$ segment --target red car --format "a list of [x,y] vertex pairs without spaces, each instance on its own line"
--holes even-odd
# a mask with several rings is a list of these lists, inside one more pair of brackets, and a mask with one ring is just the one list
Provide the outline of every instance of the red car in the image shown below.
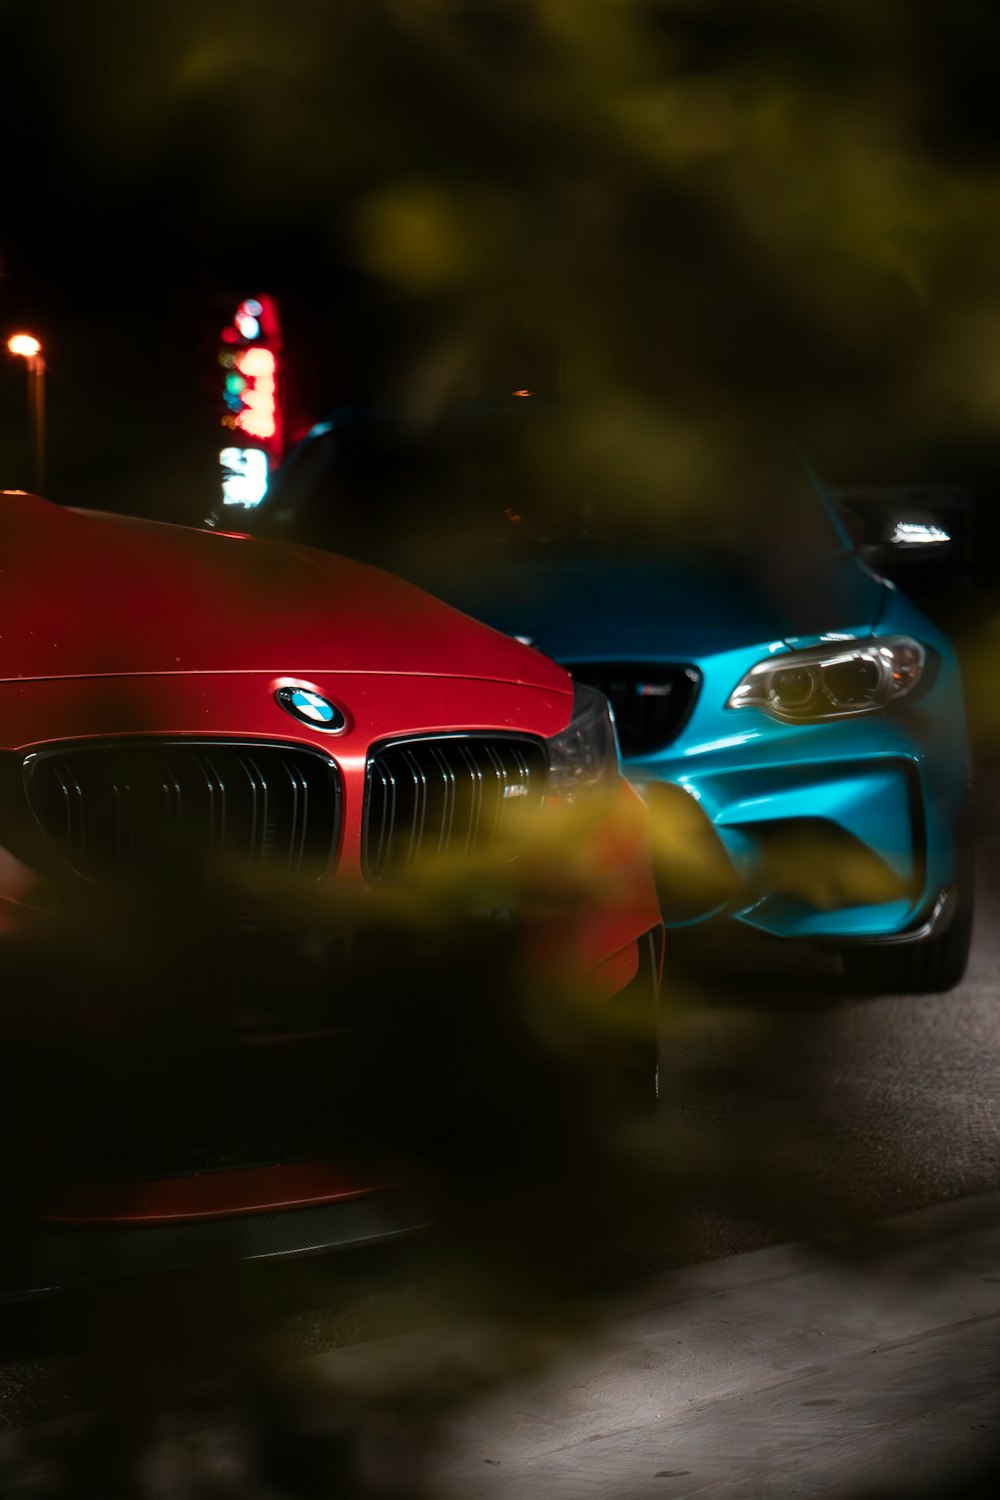
[[[155,861],[173,834],[255,871],[291,872],[357,892],[404,881],[426,854],[482,850],[515,817],[547,830],[598,787],[625,816],[598,818],[588,837],[607,878],[596,887],[523,913],[533,964],[587,980],[591,995],[614,997],[640,975],[658,984],[660,915],[637,799],[619,775],[617,746],[606,700],[542,656],[381,571],[327,553],[99,513],[68,510],[21,491],[0,494],[0,758],[3,792],[0,838],[0,920],[9,945],[44,918],[45,875],[89,891]],[[44,1204],[45,1235],[29,1250],[17,1290],[59,1285],[107,1265],[153,1266],[185,1257],[211,1225],[230,1221],[240,1254],[261,1258],[371,1241],[408,1226],[385,1187],[291,1151],[279,1159],[230,1153],[170,1170],[74,1177]]]

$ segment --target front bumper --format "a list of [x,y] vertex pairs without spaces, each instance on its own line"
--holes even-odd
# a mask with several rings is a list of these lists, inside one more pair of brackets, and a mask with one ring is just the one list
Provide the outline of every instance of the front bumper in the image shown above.
[[61,1294],[90,1282],[127,1275],[158,1273],[217,1262],[271,1263],[384,1243],[429,1227],[417,1204],[400,1194],[380,1193],[295,1208],[262,1212],[233,1217],[121,1224],[44,1224],[7,1240],[0,1280],[0,1301],[22,1301]]
[[815,725],[816,733],[795,731],[783,737],[767,732],[759,741],[715,746],[686,745],[676,754],[626,767],[651,807],[655,841],[663,847],[662,827],[677,817],[678,795],[697,813],[686,812],[701,872],[709,872],[700,899],[691,905],[698,883],[685,882],[688,907],[665,904],[666,921],[682,924],[720,914],[771,936],[840,943],[919,940],[949,918],[949,893],[959,874],[959,844],[969,802],[962,735],[906,731],[906,725]]

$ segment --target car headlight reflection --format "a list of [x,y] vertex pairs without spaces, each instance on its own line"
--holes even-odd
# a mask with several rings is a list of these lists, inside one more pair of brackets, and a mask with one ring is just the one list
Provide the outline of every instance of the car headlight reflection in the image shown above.
[[898,636],[855,642],[832,643],[823,647],[794,651],[758,663],[746,674],[728,698],[727,708],[757,707],[786,722],[807,722],[876,711],[896,702],[911,693],[924,675],[927,657],[926,649],[913,638]]
[[612,709],[606,697],[598,689],[575,682],[573,714],[569,727],[547,741],[549,756],[549,788],[551,792],[570,797],[605,784],[620,773],[620,754]]

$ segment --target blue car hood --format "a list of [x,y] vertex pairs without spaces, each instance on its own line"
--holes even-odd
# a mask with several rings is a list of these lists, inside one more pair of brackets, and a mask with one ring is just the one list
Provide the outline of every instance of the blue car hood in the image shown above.
[[450,601],[507,633],[527,638],[542,651],[561,660],[690,658],[762,643],[816,636],[829,632],[869,633],[878,621],[887,587],[851,552],[796,558],[792,568],[783,560],[750,567],[743,563],[648,552],[642,556],[595,552],[539,554],[470,571],[460,585],[448,588]]

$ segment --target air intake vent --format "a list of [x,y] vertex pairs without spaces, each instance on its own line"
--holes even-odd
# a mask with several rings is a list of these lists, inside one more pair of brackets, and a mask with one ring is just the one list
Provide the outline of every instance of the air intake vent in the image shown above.
[[600,689],[610,700],[614,711],[623,758],[634,759],[653,754],[671,744],[684,726],[694,706],[700,684],[700,674],[690,666],[647,663],[569,663],[568,669],[576,680]]
[[94,880],[158,869],[166,860],[201,861],[216,858],[290,871],[326,871],[335,852],[339,834],[341,792],[339,771],[329,756],[305,747],[255,743],[154,740],[43,749],[25,757],[24,774],[29,805],[49,842],[78,873]]
[[367,770],[363,865],[366,877],[373,882],[403,878],[421,859],[465,854],[497,843],[517,809],[540,807],[547,783],[547,755],[540,743],[525,739],[452,736],[402,741],[382,746],[372,753]]

